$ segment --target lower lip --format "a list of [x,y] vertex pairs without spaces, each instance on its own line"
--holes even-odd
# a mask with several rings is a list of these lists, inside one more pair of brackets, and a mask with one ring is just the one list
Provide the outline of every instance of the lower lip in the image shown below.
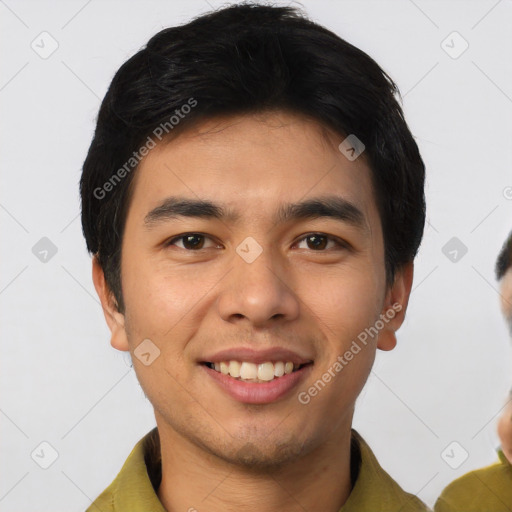
[[258,383],[245,382],[223,374],[211,368],[204,364],[200,364],[203,368],[220,386],[229,395],[234,399],[241,402],[249,404],[267,404],[278,400],[284,397],[292,391],[311,371],[313,364],[309,364],[292,373],[284,375],[268,382]]

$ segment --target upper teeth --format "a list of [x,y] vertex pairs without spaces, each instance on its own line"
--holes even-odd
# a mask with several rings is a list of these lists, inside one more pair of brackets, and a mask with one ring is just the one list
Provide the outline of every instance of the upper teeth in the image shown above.
[[293,362],[285,362],[279,361],[274,363],[270,362],[265,362],[260,364],[256,364],[249,362],[230,361],[224,362],[214,363],[215,370],[235,378],[259,380],[264,381],[270,381],[274,379],[274,377],[279,377],[293,372],[294,368],[296,369],[301,365],[294,365]]

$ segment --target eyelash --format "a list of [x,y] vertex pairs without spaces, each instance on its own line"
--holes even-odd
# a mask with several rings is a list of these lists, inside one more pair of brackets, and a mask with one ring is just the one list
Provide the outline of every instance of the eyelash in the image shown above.
[[[323,237],[328,239],[328,241],[333,241],[338,247],[338,249],[348,250],[352,249],[349,243],[337,237],[319,232],[312,232],[308,233],[298,240],[294,245],[295,245],[305,240],[309,237],[316,235]],[[181,240],[188,236],[198,235],[207,239],[213,240],[210,237],[202,233],[190,232],[191,233],[186,233],[173,238],[164,243],[164,246],[167,247],[172,246],[176,241]],[[205,249],[202,248],[197,250],[184,248],[178,248],[190,252],[198,252]],[[312,249],[313,252],[327,252],[329,249],[318,250],[316,251]]]

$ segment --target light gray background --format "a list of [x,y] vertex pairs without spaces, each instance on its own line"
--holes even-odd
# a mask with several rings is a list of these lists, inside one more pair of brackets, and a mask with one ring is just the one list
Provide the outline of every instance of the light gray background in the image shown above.
[[[91,281],[91,264],[81,232],[78,189],[81,166],[91,139],[100,100],[119,66],[161,28],[178,24],[223,3],[215,1],[0,1],[0,36],[3,57],[0,64],[1,154],[0,220],[2,233],[0,291],[2,340],[0,417],[1,437],[0,511],[83,511],[115,476],[135,443],[154,425],[153,413],[125,356],[110,347],[108,330]],[[512,37],[512,4],[509,0],[453,1],[402,0],[388,1],[326,1],[302,2],[310,16],[371,55],[397,82],[402,92],[406,117],[427,165],[428,224],[417,264],[409,311],[395,351],[379,354],[367,386],[358,401],[355,425],[372,447],[383,467],[406,489],[432,505],[442,488],[457,476],[496,460],[495,421],[512,382],[511,345],[499,309],[493,267],[498,252],[512,224]],[[43,237],[48,237],[59,251],[45,263],[36,258],[31,249]],[[441,250],[455,236],[469,251],[453,263]],[[48,50],[51,41],[40,42],[46,30],[60,47],[45,60],[31,48],[32,41]],[[457,35],[440,44],[455,30],[470,44],[459,58],[452,58],[463,46]],[[52,450],[39,443],[48,441],[59,457],[47,470],[37,465],[51,462]],[[464,449],[470,456],[461,464]],[[207,500],[199,510],[208,510]]]

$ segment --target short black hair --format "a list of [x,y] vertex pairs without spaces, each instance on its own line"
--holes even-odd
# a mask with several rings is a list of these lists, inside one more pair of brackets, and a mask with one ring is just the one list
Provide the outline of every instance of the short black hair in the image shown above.
[[124,312],[120,275],[122,234],[132,191],[130,185],[144,146],[162,135],[168,139],[203,120],[221,115],[249,114],[280,110],[307,116],[340,135],[340,140],[353,133],[365,146],[364,157],[370,168],[384,236],[387,284],[393,281],[396,270],[414,259],[422,238],[425,219],[425,203],[424,190],[425,168],[416,143],[404,119],[397,86],[372,58],[332,32],[310,20],[296,8],[242,3],[201,15],[185,25],[164,29],[151,38],[146,46],[124,63],[116,73],[100,107],[94,136],[84,163],[80,184],[82,228],[89,252],[96,255],[105,274],[106,281],[116,300],[119,311]]
[[505,274],[512,266],[512,231],[503,245],[496,262],[495,269],[496,277],[498,281],[502,279]]

